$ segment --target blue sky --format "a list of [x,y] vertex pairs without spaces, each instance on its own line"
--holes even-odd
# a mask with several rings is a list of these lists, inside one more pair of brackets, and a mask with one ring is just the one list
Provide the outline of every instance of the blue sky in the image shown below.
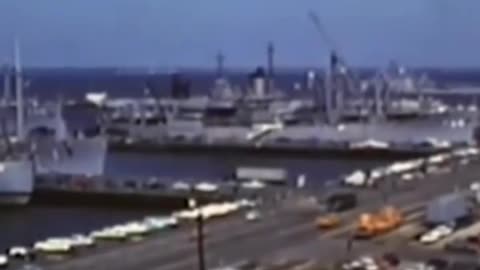
[[328,31],[350,63],[357,66],[384,66],[391,58],[410,66],[480,67],[480,16],[476,16],[480,8],[480,0],[0,0],[0,61],[10,56],[13,36],[18,35],[21,42],[23,61],[26,65],[45,66],[79,66],[178,67],[208,67],[214,65],[214,55],[220,48],[226,53],[226,65],[237,67],[247,67],[254,66],[263,61],[266,41],[271,40],[276,44],[278,65],[288,67],[324,66],[328,48],[306,16],[308,10],[313,9],[319,14]]

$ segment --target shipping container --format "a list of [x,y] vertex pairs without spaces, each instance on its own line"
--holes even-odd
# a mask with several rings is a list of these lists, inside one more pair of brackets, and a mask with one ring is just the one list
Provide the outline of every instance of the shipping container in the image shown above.
[[449,194],[438,198],[432,201],[427,205],[426,210],[426,224],[432,226],[442,224],[450,225],[450,224],[455,226],[464,221],[468,220],[471,216],[471,208],[466,197],[462,194]]

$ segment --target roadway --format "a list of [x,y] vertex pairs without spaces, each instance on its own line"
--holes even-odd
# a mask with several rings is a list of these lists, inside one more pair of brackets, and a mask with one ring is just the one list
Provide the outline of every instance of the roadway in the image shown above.
[[[264,218],[260,221],[253,223],[248,223],[244,220],[243,215],[238,215],[207,224],[205,228],[207,234],[205,240],[206,261],[209,268],[245,259],[256,259],[292,256],[312,257],[326,262],[333,262],[345,257],[345,240],[354,227],[353,221],[357,214],[364,211],[377,209],[381,205],[385,203],[382,195],[378,192],[367,191],[372,195],[363,201],[361,206],[352,211],[343,214],[344,225],[332,231],[321,233],[314,228],[312,220],[320,213],[318,209],[301,208],[304,210],[299,212],[294,206],[264,209]],[[102,270],[106,269],[183,270],[196,268],[197,260],[196,243],[191,237],[192,228],[181,228],[149,238],[137,243],[127,243],[112,247],[96,249],[62,262],[49,262],[45,264],[51,270],[77,269]],[[408,189],[400,189],[389,192],[388,203],[394,205],[411,208],[420,207],[426,202],[441,194],[449,192],[457,185],[466,186],[469,182],[474,181],[480,172],[476,163],[456,171],[454,176],[450,174],[433,175],[420,180]],[[397,241],[392,244],[384,240],[380,246],[373,241],[363,241],[355,243],[353,253],[364,253],[397,250],[404,250],[409,247]]]

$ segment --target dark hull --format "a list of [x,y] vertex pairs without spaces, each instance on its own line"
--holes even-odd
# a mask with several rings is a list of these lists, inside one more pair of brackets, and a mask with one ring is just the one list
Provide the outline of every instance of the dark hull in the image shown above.
[[[131,208],[154,209],[164,211],[169,211],[181,209],[188,207],[188,200],[191,196],[179,194],[170,194],[159,192],[154,194],[145,192],[97,192],[85,190],[80,190],[49,188],[37,188],[34,192],[31,201],[32,204],[43,205],[50,205],[70,207],[75,206],[89,207],[124,208]],[[228,199],[227,196],[216,194],[209,195],[207,194],[197,194],[192,196],[196,198],[199,204],[203,204]]]
[[427,156],[443,151],[435,150],[409,149],[408,150],[392,149],[362,149],[322,148],[303,145],[298,146],[288,145],[265,146],[257,147],[250,145],[236,145],[230,144],[216,145],[194,144],[151,144],[147,143],[135,144],[110,143],[109,149],[115,152],[128,152],[157,153],[166,152],[171,153],[194,154],[218,154],[222,155],[241,154],[246,154],[260,156],[270,156],[277,157],[281,155],[289,157],[314,158],[328,158],[351,159],[383,159],[392,160],[414,158]]

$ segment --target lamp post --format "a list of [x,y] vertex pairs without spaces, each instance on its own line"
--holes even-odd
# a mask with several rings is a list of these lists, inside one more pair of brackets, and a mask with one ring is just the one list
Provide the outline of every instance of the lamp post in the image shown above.
[[[201,270],[206,270],[205,264],[204,253],[203,222],[203,216],[202,211],[199,211],[199,212],[196,218],[196,235],[197,245],[198,265],[198,269]],[[188,199],[188,204],[191,209],[194,209],[197,205],[197,203],[195,199]]]

